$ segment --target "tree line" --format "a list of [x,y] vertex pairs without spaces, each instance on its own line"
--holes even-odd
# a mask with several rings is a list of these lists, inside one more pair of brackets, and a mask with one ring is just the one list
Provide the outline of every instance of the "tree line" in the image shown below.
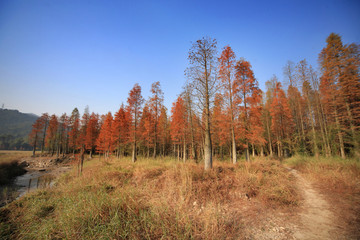
[[69,117],[65,114],[60,116],[44,114],[34,123],[30,138],[35,155],[36,149],[58,155],[72,153],[98,153],[107,158],[111,155],[118,157],[131,155],[134,163],[139,154],[146,157],[173,156],[184,161],[191,159],[198,161],[203,158],[206,169],[212,168],[213,157],[220,159],[230,159],[233,163],[237,162],[240,155],[244,155],[248,162],[251,156],[275,156],[280,158],[298,154],[317,156],[339,155],[343,158],[352,156],[359,157],[360,95],[360,82],[359,67],[360,61],[359,44],[343,44],[340,36],[332,32],[326,40],[326,45],[319,54],[320,72],[316,71],[305,59],[297,63],[289,61],[284,68],[285,82],[281,83],[275,75],[266,83],[266,92],[261,91],[250,62],[242,58],[238,60],[230,46],[224,47],[218,56],[216,39],[205,37],[193,43],[188,54],[189,66],[185,71],[186,83],[173,105],[169,117],[168,111],[164,104],[164,95],[159,82],[152,83],[150,97],[146,101],[142,96],[141,87],[136,83],[129,93],[126,105],[122,104],[120,108],[114,115],[110,112],[104,115],[89,112],[87,107],[81,117],[78,108],[74,109]]

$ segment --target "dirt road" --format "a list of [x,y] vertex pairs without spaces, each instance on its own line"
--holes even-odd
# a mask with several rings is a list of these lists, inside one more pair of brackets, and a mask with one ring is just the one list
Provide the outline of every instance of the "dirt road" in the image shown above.
[[336,223],[336,218],[332,211],[330,210],[331,208],[329,204],[324,197],[313,188],[310,183],[301,176],[297,171],[293,169],[289,169],[292,173],[297,179],[299,188],[303,195],[304,201],[300,215],[301,221],[300,225],[296,227],[294,234],[295,239],[342,239],[341,234],[338,233],[339,227]]

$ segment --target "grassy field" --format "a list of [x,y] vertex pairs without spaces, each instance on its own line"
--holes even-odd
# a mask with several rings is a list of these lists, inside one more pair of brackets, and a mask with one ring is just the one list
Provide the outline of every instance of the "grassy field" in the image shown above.
[[6,184],[10,182],[12,178],[13,178],[24,173],[25,171],[23,167],[19,165],[18,161],[25,157],[29,157],[32,155],[32,151],[18,151],[0,150],[0,185]]
[[25,157],[29,157],[32,155],[32,151],[20,151],[4,150],[0,150],[0,164],[13,162]]
[[215,162],[213,170],[204,171],[202,164],[178,162],[170,158],[160,159],[141,159],[133,165],[130,158],[104,160],[97,158],[85,162],[83,174],[79,177],[75,168],[61,177],[54,188],[42,190],[29,194],[0,210],[0,239],[177,239],[234,239],[257,238],[248,231],[255,226],[266,233],[262,224],[274,218],[276,212],[284,212],[283,219],[289,221],[291,215],[296,214],[303,201],[294,176],[282,165],[284,164],[296,169],[326,195],[336,207],[338,216],[342,216],[340,224],[347,225],[353,236],[358,236],[359,216],[359,196],[360,164],[355,160],[343,160],[335,158],[307,158],[298,156],[286,160],[282,164],[278,161],[266,159],[255,159],[251,163],[241,162],[236,165],[223,162]]
[[130,159],[114,159],[107,161],[96,159],[86,162],[82,177],[77,177],[76,170],[65,175],[58,181],[56,188],[36,192],[10,204],[1,211],[1,238],[30,239],[157,239],[228,239],[245,238],[250,213],[265,214],[268,209],[296,209],[299,203],[300,197],[294,183],[294,177],[276,161],[257,160],[250,164],[242,162],[235,166],[228,163],[215,163],[213,170],[205,172],[202,165],[191,163],[180,163],[170,159],[141,159],[133,165]]

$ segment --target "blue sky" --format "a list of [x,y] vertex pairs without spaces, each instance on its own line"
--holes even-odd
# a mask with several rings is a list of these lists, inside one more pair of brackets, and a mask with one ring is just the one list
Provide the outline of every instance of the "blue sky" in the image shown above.
[[243,57],[251,63],[256,77],[264,91],[266,81],[276,74],[281,81],[283,77],[282,70],[288,59],[296,63],[305,58],[316,68],[318,55],[325,44],[326,37],[332,32],[340,34],[344,43],[360,42],[360,1],[339,0],[315,1],[195,1],[131,1],[89,0],[85,1],[67,0],[0,0],[0,104],[5,104],[5,108],[14,109],[39,115],[45,112],[58,114],[69,113],[77,106],[82,113],[87,104],[92,111],[102,114],[108,111],[116,112],[122,102],[126,103],[128,93],[136,82],[142,87],[143,95],[147,100],[152,82],[160,81],[165,97],[165,104],[169,109],[185,83],[184,69],[188,66],[187,54],[192,42],[204,36],[209,36],[217,39],[219,54],[224,46],[230,45],[236,53],[237,58]]

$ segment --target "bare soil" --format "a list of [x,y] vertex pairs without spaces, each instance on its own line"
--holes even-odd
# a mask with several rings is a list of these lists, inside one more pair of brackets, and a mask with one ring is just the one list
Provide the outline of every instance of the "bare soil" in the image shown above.
[[320,193],[317,189],[313,187],[311,183],[302,177],[297,171],[293,169],[289,169],[292,173],[298,180],[297,182],[299,189],[302,193],[304,199],[299,216],[300,217],[298,225],[295,227],[294,236],[295,239],[349,239],[346,233],[346,230],[344,226],[340,220],[339,222],[339,216],[333,211],[332,207],[326,197]]

